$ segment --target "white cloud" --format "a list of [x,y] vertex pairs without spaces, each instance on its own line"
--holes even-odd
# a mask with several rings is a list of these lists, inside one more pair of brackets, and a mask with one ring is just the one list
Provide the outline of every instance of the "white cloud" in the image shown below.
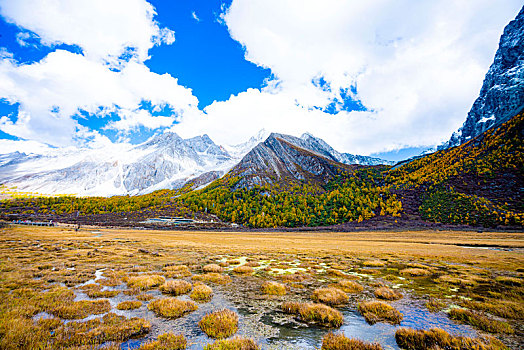
[[[6,116],[0,118],[0,130],[15,136],[59,146],[78,144],[103,144],[109,141],[97,132],[82,127],[75,118],[81,112],[87,112],[91,116],[104,116],[113,111],[122,118],[106,126],[126,133],[140,126],[152,129],[171,125],[178,116],[188,110],[197,108],[198,100],[192,94],[191,90],[179,85],[177,79],[167,74],[160,75],[150,71],[143,61],[147,59],[149,49],[154,45],[174,43],[174,32],[166,28],[160,28],[153,18],[155,14],[154,8],[146,0],[81,0],[73,1],[57,0],[48,2],[24,0],[0,0],[0,12],[6,19],[31,32],[22,32],[17,37],[21,45],[26,45],[27,38],[33,40],[36,32],[44,46],[64,43],[81,47],[83,55],[64,50],[55,50],[38,62],[30,64],[18,64],[8,52],[0,51],[0,97],[11,103],[19,103],[19,111],[16,121]],[[173,116],[152,116],[140,107],[145,100],[154,108],[168,106],[173,112]],[[118,59],[121,54],[135,52],[131,59]]]
[[174,40],[174,33],[166,28],[160,28],[153,18],[156,13],[152,5],[144,0],[55,0],[51,1],[31,0],[0,0],[0,12],[7,20],[33,32],[39,36],[44,45],[65,44],[76,45],[82,48],[87,57],[94,59],[113,59],[117,57],[128,47],[136,49],[137,59],[143,61],[147,59],[149,49],[155,44],[166,42],[171,44]]
[[193,19],[194,19],[198,22],[200,22],[200,19],[197,15],[195,11],[194,10],[191,14]]
[[122,120],[113,124],[111,128],[127,131],[141,125],[150,128],[170,125],[175,117],[144,117],[144,112],[140,112],[140,104],[144,101],[148,101],[154,106],[169,105],[177,115],[195,107],[199,103],[190,90],[179,85],[176,79],[167,74],[161,75],[152,72],[143,64],[131,61],[120,71],[110,70],[107,66],[91,60],[81,55],[62,50],[56,50],[39,62],[27,65],[20,65],[12,60],[4,60],[0,62],[0,95],[13,103],[20,102],[18,120],[13,123],[6,117],[0,118],[0,129],[7,133],[23,138],[36,140],[56,145],[70,145],[79,126],[72,117],[82,111],[95,115],[105,115],[111,112],[119,114]]
[[[205,130],[218,141],[237,141],[261,127],[295,134],[307,130],[325,139],[341,150],[365,154],[408,146],[432,145],[442,141],[465,120],[466,115],[480,89],[483,78],[492,60],[504,27],[516,15],[522,4],[517,0],[496,1],[486,0],[454,1],[449,0],[416,2],[406,0],[352,1],[234,0],[223,17],[232,37],[245,47],[246,58],[260,66],[270,68],[278,81],[279,89],[249,90],[224,102],[216,102],[205,109],[206,115],[195,120],[186,119],[174,128],[186,133]],[[336,115],[329,115],[311,107],[328,105],[330,98],[337,97],[339,88],[347,88],[354,84],[358,87],[358,97],[372,112],[341,112]],[[314,78],[323,77],[332,87],[332,92],[325,92],[311,83]]]

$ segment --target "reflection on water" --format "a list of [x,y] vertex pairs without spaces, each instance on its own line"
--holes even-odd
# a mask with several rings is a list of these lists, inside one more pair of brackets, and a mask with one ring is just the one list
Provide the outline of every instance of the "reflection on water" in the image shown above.
[[[159,335],[169,332],[184,334],[188,342],[188,349],[201,350],[206,344],[214,342],[198,328],[198,323],[205,314],[225,307],[239,313],[239,329],[237,335],[253,338],[264,349],[320,349],[323,335],[333,330],[320,327],[306,325],[280,312],[281,299],[256,299],[254,295],[259,295],[257,280],[250,281],[247,277],[233,277],[233,282],[226,286],[212,285],[214,292],[213,298],[209,303],[198,304],[199,309],[179,319],[170,320],[159,317],[147,309],[148,302],[144,302],[140,308],[133,310],[117,310],[116,305],[122,301],[136,300],[136,296],[131,296],[121,293],[109,299],[114,313],[128,317],[138,317],[148,320],[152,326],[151,331],[145,338],[129,340],[121,345],[121,349],[136,349],[144,342],[156,339]],[[399,310],[404,316],[401,326],[423,329],[438,327],[454,335],[476,336],[476,332],[471,327],[453,323],[443,312],[431,313],[424,307],[423,302],[412,298],[408,293],[404,298],[391,304]],[[356,310],[354,302],[352,306],[338,309],[344,314],[344,325],[335,332],[342,332],[348,337],[379,343],[386,349],[399,349],[393,337],[398,326],[382,323],[369,325]],[[90,299],[82,290],[75,290],[76,300]],[[116,287],[104,287],[103,290],[123,290],[128,287],[124,284]],[[86,283],[94,283],[102,277],[103,271],[97,270],[94,279]],[[146,292],[156,297],[163,295],[157,290]],[[104,316],[103,315],[92,315],[81,321]],[[34,319],[50,316],[42,312]],[[188,295],[177,297],[184,300],[189,300]]]

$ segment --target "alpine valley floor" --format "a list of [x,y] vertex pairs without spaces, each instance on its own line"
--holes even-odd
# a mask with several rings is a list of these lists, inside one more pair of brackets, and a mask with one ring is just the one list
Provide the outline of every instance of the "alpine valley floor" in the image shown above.
[[437,231],[404,231],[341,233],[329,232],[219,232],[104,229],[82,229],[78,231],[64,227],[32,227],[9,225],[0,229],[0,349],[368,349],[436,349],[516,349],[524,347],[524,233]]

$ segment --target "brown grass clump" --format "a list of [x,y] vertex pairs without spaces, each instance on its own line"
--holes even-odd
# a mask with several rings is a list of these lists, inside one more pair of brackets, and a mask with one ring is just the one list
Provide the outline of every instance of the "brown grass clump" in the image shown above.
[[517,277],[503,276],[499,276],[495,278],[495,282],[496,281],[503,284],[511,286],[521,286],[522,284],[522,279],[516,278]]
[[348,338],[342,334],[327,333],[323,338],[321,350],[381,350],[383,349],[381,345],[377,343],[369,343],[356,339]]
[[231,282],[231,278],[229,276],[220,274],[218,273],[205,273],[207,274],[197,275],[193,276],[192,279],[196,281],[201,281],[214,283],[219,284],[226,284]]
[[96,281],[98,283],[101,285],[106,286],[110,286],[114,287],[119,285],[123,283],[117,278],[115,277],[112,277],[108,278],[103,278]]
[[227,260],[227,263],[231,265],[237,265],[241,263],[240,260],[234,259],[229,259],[231,260]]
[[234,312],[228,309],[221,309],[223,310],[216,311],[206,315],[200,320],[198,324],[202,331],[204,331],[209,337],[217,339],[221,339],[226,338],[234,334],[238,329],[238,315]]
[[314,301],[323,303],[329,305],[339,305],[347,303],[350,300],[346,293],[341,290],[337,288],[332,287],[330,288],[323,288],[315,289],[312,294],[311,299]]
[[426,308],[431,312],[436,312],[440,311],[446,307],[446,303],[438,299],[431,297],[425,304]]
[[385,300],[397,300],[402,298],[403,296],[401,293],[390,288],[383,286],[385,287],[380,287],[375,290],[374,293],[377,298]]
[[92,301],[86,300],[76,301],[61,305],[49,311],[54,315],[63,319],[81,319],[93,314],[101,314],[109,311],[111,308],[109,301],[105,299],[102,300],[96,300]]
[[196,301],[202,302],[206,302],[212,299],[213,292],[212,288],[200,282],[196,282],[193,288],[193,290],[190,294],[190,298]]
[[511,301],[495,300],[489,300],[482,301],[464,300],[460,302],[461,306],[471,309],[479,310],[488,312],[496,316],[512,319],[524,319],[524,305],[518,302]]
[[252,274],[254,273],[254,269],[252,267],[244,265],[240,266],[238,266],[233,269],[233,272],[237,274],[243,275]]
[[216,340],[213,344],[209,344],[204,347],[204,350],[260,350],[260,348],[252,339],[239,337],[232,337],[234,338],[223,340]]
[[326,272],[329,276],[338,277],[346,277],[346,274],[344,272],[337,269],[335,269],[329,268],[331,269],[327,269]]
[[172,281],[167,281],[160,287],[160,291],[166,294],[179,295],[185,294],[189,292],[192,288],[192,284],[188,282],[183,280],[170,280]]
[[187,345],[187,341],[184,335],[176,335],[172,333],[166,333],[158,336],[157,340],[146,343],[141,345],[137,350],[182,350],[186,349]]
[[252,267],[256,267],[260,266],[260,263],[256,261],[249,261],[243,265],[245,266]]
[[175,298],[169,297],[170,298],[165,298],[153,300],[148,306],[148,309],[152,311],[156,314],[168,318],[178,318],[182,316],[187,313],[197,310],[198,306],[194,302],[190,301],[183,301]]
[[209,272],[220,273],[223,271],[223,267],[220,266],[216,264],[210,264],[203,266],[203,272]]
[[383,267],[387,264],[383,261],[379,260],[371,260],[367,261],[364,261],[362,264],[367,267]]
[[402,270],[399,272],[403,275],[411,276],[412,277],[416,277],[427,276],[431,275],[431,271],[421,268],[407,268]]
[[302,282],[309,276],[304,273],[300,271],[298,271],[292,274],[288,274],[278,275],[278,278],[283,281],[286,282]]
[[345,279],[338,281],[338,287],[342,290],[347,293],[358,293],[363,291],[363,286],[356,282],[350,280]]
[[91,298],[110,298],[115,296],[119,294],[120,292],[118,291],[102,290],[103,287],[97,284],[88,284],[81,287],[81,289]]
[[490,319],[478,313],[469,310],[463,309],[459,309],[455,308],[450,310],[449,315],[450,318],[459,322],[468,324],[476,328],[487,332],[494,333],[505,333],[510,334],[515,333],[513,329],[508,323]]
[[128,279],[127,283],[130,288],[137,288],[141,290],[146,290],[162,285],[165,281],[165,277],[158,275],[140,275],[134,276]]
[[276,295],[281,296],[286,294],[286,289],[285,285],[282,284],[277,282],[271,281],[267,281],[262,284],[261,289],[262,293],[270,295]]
[[410,350],[442,349],[465,350],[475,349],[478,350],[487,350],[506,349],[506,347],[498,341],[494,340],[487,342],[477,338],[472,338],[460,336],[453,336],[441,329],[435,328],[428,330],[417,330],[409,328],[399,328],[395,334],[396,341],[400,348]]
[[340,312],[324,304],[307,303],[287,302],[282,305],[282,309],[285,313],[297,315],[302,320],[308,323],[316,323],[328,327],[339,328],[343,323],[343,317]]
[[366,302],[362,302],[358,304],[358,311],[361,313],[368,323],[373,324],[380,322],[387,322],[393,324],[400,324],[403,316],[400,312],[393,307],[384,302],[376,301],[370,301]]
[[137,295],[136,298],[141,301],[148,301],[154,298],[154,296],[150,294],[144,293]]
[[120,302],[116,307],[117,309],[122,310],[130,310],[139,308],[142,304],[142,302],[140,301],[122,301],[124,302]]
[[191,273],[187,265],[169,265],[162,268],[166,277],[171,278],[179,278],[191,276]]

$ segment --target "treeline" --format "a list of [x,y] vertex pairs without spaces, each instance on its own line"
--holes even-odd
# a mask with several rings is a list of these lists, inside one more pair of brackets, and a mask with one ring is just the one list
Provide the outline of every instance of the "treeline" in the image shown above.
[[369,168],[358,170],[354,173],[336,177],[322,188],[312,184],[297,184],[289,188],[282,188],[278,185],[257,186],[253,188],[232,190],[240,179],[236,178],[225,178],[202,190],[182,195],[180,199],[191,211],[207,211],[216,215],[223,220],[253,227],[277,227],[316,226],[331,225],[354,221],[360,222],[378,215],[386,215],[399,216],[402,209],[402,203],[385,187],[380,186],[377,182],[377,178],[381,178],[380,170]]
[[[388,167],[360,167],[337,176],[326,184],[277,181],[273,184],[248,188],[237,188],[241,179],[227,175],[201,190],[191,191],[191,184],[179,190],[162,190],[139,196],[91,197],[81,198],[64,196],[60,197],[22,198],[0,201],[0,211],[4,213],[64,215],[78,213],[82,215],[117,213],[145,213],[156,214],[167,213],[190,217],[203,213],[214,214],[224,221],[236,223],[251,227],[284,227],[332,225],[354,221],[360,222],[376,216],[401,216],[403,212],[403,195],[415,192],[422,204],[416,209],[423,219],[435,222],[488,226],[524,224],[524,210],[521,185],[524,178],[524,132],[523,113],[496,129],[491,130],[461,146],[427,155],[395,169]],[[464,188],[471,189],[496,179],[514,178],[517,184],[514,188],[505,189],[513,200],[510,205],[491,198],[485,187],[482,195],[461,193],[454,184],[464,182]],[[468,185],[466,179],[476,181]]]

